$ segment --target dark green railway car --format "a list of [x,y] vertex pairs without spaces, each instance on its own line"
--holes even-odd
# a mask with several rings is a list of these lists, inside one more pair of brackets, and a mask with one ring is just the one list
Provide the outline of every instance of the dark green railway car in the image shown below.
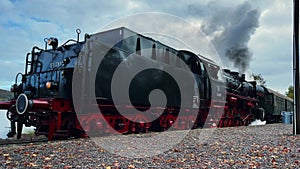
[[293,110],[293,99],[290,98],[271,89],[267,88],[265,88],[266,94],[265,92],[265,97],[260,99],[260,103],[261,107],[263,107],[265,111],[265,119],[267,122],[268,123],[272,123],[281,122],[282,120],[282,114],[280,114],[284,111],[292,112]]

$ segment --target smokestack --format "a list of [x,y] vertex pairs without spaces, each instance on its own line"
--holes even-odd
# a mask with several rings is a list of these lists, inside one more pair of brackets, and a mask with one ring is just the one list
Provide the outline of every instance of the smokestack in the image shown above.
[[[251,37],[259,25],[260,10],[254,9],[249,2],[245,2],[235,7],[224,7],[214,8],[212,13],[204,22],[201,29],[212,41],[212,42],[220,56],[224,65],[228,67],[234,67],[238,69],[240,73],[244,73],[248,69],[250,62],[252,58],[252,54],[248,47],[248,43]],[[213,8],[208,3],[207,8]]]

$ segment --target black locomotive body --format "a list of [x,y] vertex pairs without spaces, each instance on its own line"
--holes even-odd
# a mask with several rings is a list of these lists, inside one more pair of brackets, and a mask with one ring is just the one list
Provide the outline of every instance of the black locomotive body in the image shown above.
[[[165,130],[171,127],[178,129],[186,129],[198,127],[222,127],[247,125],[256,118],[264,119],[264,108],[261,104],[266,92],[265,88],[253,82],[246,82],[244,75],[240,76],[238,73],[227,70],[222,71],[213,61],[185,50],[178,50],[122,27],[91,35],[85,35],[85,41],[79,41],[79,30],[77,30],[78,36],[77,40],[70,40],[60,46],[55,38],[48,39],[48,44],[52,49],[34,47],[26,58],[25,72],[17,75],[15,83],[11,89],[15,96],[12,100],[0,103],[0,109],[8,109],[7,116],[11,123],[11,130],[8,136],[12,136],[17,133],[17,137],[20,139],[23,125],[36,127],[35,133],[46,135],[49,139],[65,137],[84,137],[88,135],[107,133],[116,131],[120,133],[145,132],[149,130]],[[150,104],[149,97],[150,93],[157,89],[163,91],[166,97],[166,105],[161,105],[161,99],[154,98]],[[123,68],[123,74],[117,80],[117,88],[111,88],[116,73],[121,64]],[[94,102],[101,113],[90,111],[83,107]],[[135,74],[130,82],[129,89],[121,90],[123,84],[128,82],[128,74]],[[85,105],[77,105],[78,101],[74,99],[74,93],[79,93]],[[118,102],[113,99],[112,90],[120,95]],[[183,82],[178,85],[172,73],[180,78]],[[89,89],[90,85],[94,86],[93,90]],[[148,68],[141,72],[142,67]],[[79,106],[80,111],[75,113]],[[136,110],[145,113],[136,113]],[[17,130],[14,124],[17,123]]]
[[[166,130],[172,126],[177,129],[181,129],[204,125],[208,113],[212,98],[214,97],[216,103],[220,100],[225,98],[225,90],[223,82],[217,76],[219,67],[210,60],[204,58],[191,52],[183,50],[177,50],[152,39],[136,33],[124,28],[119,28],[112,30],[92,35],[89,40],[81,58],[82,62],[91,65],[74,72],[89,72],[79,76],[84,78],[78,81],[85,81],[84,85],[76,88],[83,89],[86,97],[83,99],[87,102],[92,99],[91,96],[95,95],[99,108],[104,115],[104,119],[98,114],[86,115],[85,109],[81,114],[80,120],[85,129],[89,134],[94,133],[95,123],[100,124],[101,128],[108,121],[109,125],[121,133],[136,132],[152,130]],[[113,78],[116,74],[117,69],[123,66],[122,75],[118,77],[117,83],[126,85],[129,77],[130,85],[124,90],[122,85],[117,88],[112,89]],[[149,97],[152,91],[157,89],[160,90],[166,95],[166,105],[160,104],[162,98],[155,98],[150,104]],[[112,90],[120,96],[118,102],[114,102],[112,95]],[[95,83],[95,91],[84,89],[87,85]],[[181,81],[179,86],[171,74],[176,75]],[[178,116],[179,112],[185,108],[184,116]],[[120,108],[122,113],[126,112],[128,119],[120,114]],[[135,113],[134,109],[141,111],[141,113]],[[95,79],[89,76],[95,74]],[[161,109],[165,109],[160,116]],[[200,113],[203,117],[197,118]],[[150,119],[156,119],[150,123]],[[136,72],[140,72],[131,77]],[[109,128],[104,130],[109,132]],[[96,60],[100,58],[101,62]],[[212,93],[216,93],[215,97]]]

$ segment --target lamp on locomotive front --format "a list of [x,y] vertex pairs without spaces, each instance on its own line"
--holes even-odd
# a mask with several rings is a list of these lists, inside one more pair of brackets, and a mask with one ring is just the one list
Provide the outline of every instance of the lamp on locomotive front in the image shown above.
[[58,83],[49,81],[50,82],[46,82],[45,87],[48,89],[54,90],[58,90],[59,86]]

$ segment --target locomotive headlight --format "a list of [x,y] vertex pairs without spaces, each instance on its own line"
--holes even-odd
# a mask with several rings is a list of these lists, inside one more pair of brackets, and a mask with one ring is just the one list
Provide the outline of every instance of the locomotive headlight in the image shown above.
[[58,90],[58,86],[59,86],[57,82],[46,82],[45,87],[48,89],[54,90]]

